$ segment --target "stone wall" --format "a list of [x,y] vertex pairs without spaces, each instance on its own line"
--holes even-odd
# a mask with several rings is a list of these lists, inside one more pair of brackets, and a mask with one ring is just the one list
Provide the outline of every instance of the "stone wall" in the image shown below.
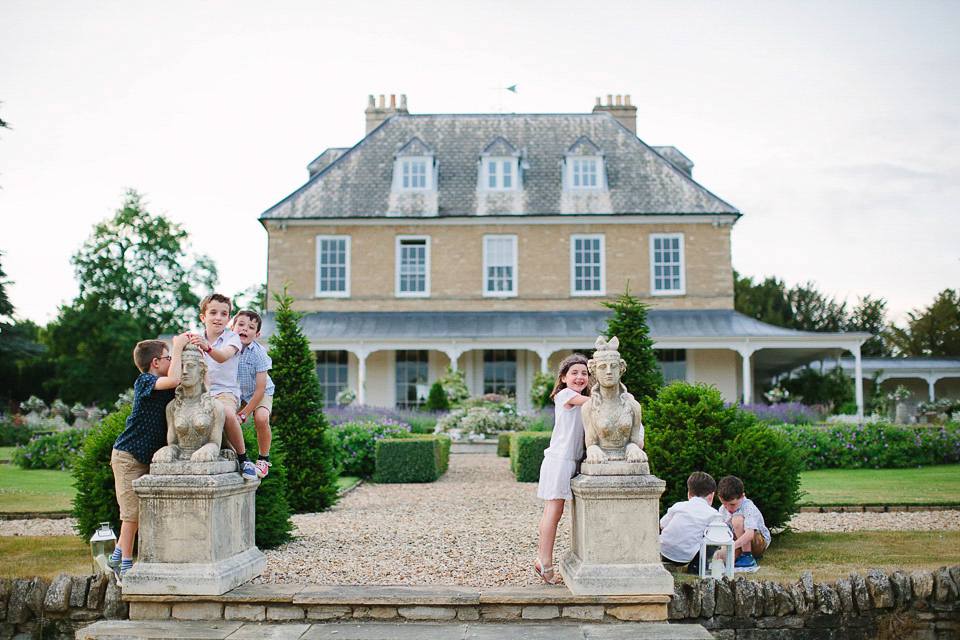
[[900,569],[888,575],[881,570],[869,569],[864,576],[854,573],[833,583],[814,583],[811,572],[805,573],[796,584],[787,587],[771,582],[754,581],[738,577],[735,581],[707,579],[678,584],[667,609],[670,622],[687,622],[701,624],[718,640],[798,640],[880,638],[914,638],[918,640],[937,640],[960,637],[960,566],[942,567],[934,572],[919,570],[909,573]]
[[42,638],[46,640],[73,640],[76,630],[99,619],[123,619],[128,617],[128,605],[121,599],[121,592],[114,579],[106,574],[72,576],[62,573],[49,583],[41,578],[27,579],[0,580],[0,640],[8,640],[12,638]]

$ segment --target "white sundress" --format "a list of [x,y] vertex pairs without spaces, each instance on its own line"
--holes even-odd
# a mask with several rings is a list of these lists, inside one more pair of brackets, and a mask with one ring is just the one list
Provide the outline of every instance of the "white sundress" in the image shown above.
[[579,393],[571,389],[566,388],[558,392],[554,398],[555,406],[555,423],[549,447],[544,451],[544,458],[541,468],[537,494],[539,498],[547,500],[556,499],[572,499],[570,480],[575,474],[578,461],[582,459],[584,451],[584,432],[580,405],[569,407],[563,406]]

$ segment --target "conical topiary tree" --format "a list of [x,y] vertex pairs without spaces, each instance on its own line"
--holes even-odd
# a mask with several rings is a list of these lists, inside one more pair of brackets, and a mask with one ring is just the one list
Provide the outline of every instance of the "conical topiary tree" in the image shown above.
[[293,297],[288,295],[286,284],[282,294],[273,293],[279,305],[275,316],[276,330],[269,340],[271,348],[269,353],[273,361],[271,376],[275,385],[275,392],[271,422],[275,435],[274,445],[284,453],[287,487],[287,498],[293,513],[316,512],[326,510],[336,502],[338,469],[331,434],[327,434],[329,426],[322,411],[322,396],[312,354],[307,340],[297,322],[301,314],[292,309]]
[[655,398],[664,384],[664,378],[658,365],[646,321],[648,305],[631,296],[628,285],[624,294],[611,301],[602,302],[603,306],[611,309],[614,313],[608,320],[608,327],[605,335],[607,339],[617,336],[620,344],[619,351],[627,366],[621,380],[631,394],[643,405],[646,400]]

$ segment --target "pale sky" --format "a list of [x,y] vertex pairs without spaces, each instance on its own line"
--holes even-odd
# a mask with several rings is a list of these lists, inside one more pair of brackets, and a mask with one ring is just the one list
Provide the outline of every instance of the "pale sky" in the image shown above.
[[[0,260],[18,316],[44,324],[78,293],[70,260],[97,222],[113,215],[128,187],[144,193],[150,211],[184,224],[195,251],[211,255],[220,270],[220,291],[231,295],[266,279],[266,233],[258,221],[261,213],[307,181],[306,165],[328,147],[354,146],[363,136],[367,94],[407,94],[410,113],[587,113],[600,95],[629,93],[638,110],[637,136],[650,145],[674,145],[694,162],[693,178],[744,213],[733,232],[733,267],[757,279],[773,275],[792,285],[813,280],[819,289],[849,303],[866,294],[887,299],[893,320],[931,303],[938,292],[960,284],[960,1],[888,2],[470,1],[381,2],[149,0],[0,0],[0,116],[13,130],[0,130]],[[516,96],[502,89],[517,84]]]

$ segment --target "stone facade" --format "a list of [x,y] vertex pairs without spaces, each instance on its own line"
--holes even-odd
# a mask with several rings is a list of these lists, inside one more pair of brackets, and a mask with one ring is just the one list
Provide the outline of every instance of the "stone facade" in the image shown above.
[[677,584],[668,608],[669,621],[700,624],[709,630],[717,640],[804,639],[834,638],[855,639],[889,638],[927,640],[943,640],[960,637],[960,566],[941,568],[933,572],[920,570],[909,573],[900,569],[889,574],[877,569],[866,570],[865,575],[853,573],[832,583],[814,583],[811,573],[806,573],[793,585],[785,586],[775,583],[749,580],[739,577],[735,581],[706,579]]
[[77,630],[95,621],[127,619],[129,606],[122,600],[120,589],[108,574],[71,576],[63,572],[49,583],[41,578],[8,580],[0,579],[0,640],[38,638],[46,640],[72,640]]
[[[352,224],[348,221],[312,220],[278,223],[269,220],[268,289],[281,291],[284,278],[290,282],[289,293],[295,297],[298,311],[342,311],[346,303],[351,311],[512,311],[593,310],[604,296],[571,296],[570,271],[570,234],[604,234],[606,254],[606,285],[608,294],[623,293],[629,281],[632,294],[660,309],[733,309],[733,287],[730,247],[730,225],[714,226],[708,222],[651,223],[646,217],[623,217],[619,219],[591,220],[583,217],[486,221],[480,218],[424,220],[416,224],[391,224],[389,220],[370,224]],[[486,234],[516,234],[518,247],[517,296],[504,298],[482,296],[482,237]],[[686,295],[650,296],[649,234],[684,232]],[[316,297],[316,235],[343,235],[351,237],[350,299]],[[409,235],[430,237],[430,297],[410,298],[395,296],[395,237]],[[269,300],[269,309],[275,309],[276,301]]]

